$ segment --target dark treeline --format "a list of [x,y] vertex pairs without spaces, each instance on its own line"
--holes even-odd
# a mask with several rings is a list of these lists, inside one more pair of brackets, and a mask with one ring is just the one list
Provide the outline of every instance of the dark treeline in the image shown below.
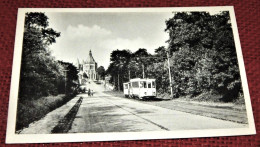
[[111,75],[110,82],[114,84],[117,90],[122,90],[122,83],[129,81],[130,78],[143,78],[143,72],[145,78],[156,78],[157,90],[161,94],[166,93],[170,94],[170,86],[167,59],[167,51],[169,54],[170,66],[171,70],[173,93],[174,98],[185,96],[190,98],[201,97],[215,101],[234,101],[243,96],[237,58],[232,29],[230,21],[230,17],[228,12],[222,12],[219,14],[211,15],[206,12],[182,12],[180,13],[175,13],[174,16],[166,21],[166,27],[165,31],[169,33],[168,46],[167,48],[162,46],[157,48],[154,55],[149,54],[146,49],[140,49],[133,53],[128,50],[114,50],[111,54],[111,62],[106,72],[107,74]]
[[52,95],[56,95],[64,92],[65,72],[67,69],[69,75],[67,79],[68,81],[68,86],[72,86],[71,81],[76,79],[77,73],[76,69],[72,64],[59,61],[55,60],[48,48],[48,46],[55,42],[56,38],[60,36],[60,33],[56,32],[52,28],[48,28],[48,17],[43,13],[33,12],[35,13],[26,13],[25,20],[24,34],[23,45],[22,59],[21,68],[20,78],[19,93],[19,100],[29,100],[38,99],[42,97]]
[[134,78],[138,77],[143,78],[141,77],[145,76],[146,68],[149,64],[151,59],[147,57],[152,57],[152,55],[148,53],[146,49],[140,48],[140,49],[133,53],[129,50],[125,49],[126,50],[114,50],[111,54],[110,60],[111,62],[107,70],[106,69],[106,74],[112,75],[112,77],[109,81],[114,84],[117,90],[122,90],[122,83],[128,81],[129,81],[130,78]]
[[77,85],[77,71],[75,66],[70,63],[55,60],[55,58],[51,54],[51,52],[48,48],[49,45],[56,42],[56,38],[60,36],[60,34],[51,28],[48,27],[48,17],[43,13],[34,12],[32,13],[26,13],[25,18],[23,45],[20,78],[19,88],[18,103],[16,123],[16,131],[28,126],[32,122],[38,120],[51,111],[61,106],[71,99],[75,93],[75,89]]
[[[58,92],[60,93],[71,94],[75,94],[76,91],[78,87],[78,78],[77,74],[78,72],[76,67],[71,63],[60,61],[58,61],[59,64],[63,66],[64,70],[63,69],[64,73],[63,72],[64,76],[64,79],[60,80],[62,81],[57,84],[59,84],[58,87]],[[65,85],[65,81],[66,83],[66,88]]]
[[99,77],[98,78],[98,79],[103,80],[105,79],[105,68],[102,66],[101,66],[97,68],[97,72]]

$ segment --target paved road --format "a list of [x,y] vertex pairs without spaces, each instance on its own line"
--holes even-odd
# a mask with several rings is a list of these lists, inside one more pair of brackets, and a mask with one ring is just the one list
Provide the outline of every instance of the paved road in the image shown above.
[[247,126],[244,124],[240,124],[228,121],[221,120],[182,112],[145,104],[139,102],[112,96],[103,93],[104,88],[100,85],[96,85],[95,83],[91,83],[90,86],[95,92],[94,96],[89,97],[85,94],[78,95],[84,98],[81,105],[69,131],[71,134],[76,132],[80,133],[97,132],[125,132],[148,131],[158,131],[179,130],[202,129],[242,128]]
[[[76,110],[78,110],[75,114],[71,115],[76,117],[69,120],[71,126],[68,130],[69,133],[79,133],[112,132],[130,132],[153,131],[183,130],[209,129],[232,128],[243,128],[248,126],[245,124],[240,124],[228,121],[221,120],[173,110],[143,103],[124,98],[116,97],[103,93],[105,89],[102,85],[98,85],[92,82],[89,86],[95,93],[93,97],[88,97],[87,94],[80,94],[61,107],[47,114],[45,117],[38,121],[34,122],[27,128],[21,130],[20,134],[48,134],[53,133],[53,129],[57,127],[60,123],[71,111],[80,98],[83,97],[81,104]],[[65,123],[62,127],[68,124]]]

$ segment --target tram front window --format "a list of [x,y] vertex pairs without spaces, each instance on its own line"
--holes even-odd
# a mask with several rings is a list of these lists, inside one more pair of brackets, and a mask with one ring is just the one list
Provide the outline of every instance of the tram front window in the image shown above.
[[148,88],[147,87],[146,81],[143,82],[144,88]]
[[152,87],[155,88],[156,86],[154,80],[152,83]]
[[151,82],[148,82],[148,88],[151,88]]

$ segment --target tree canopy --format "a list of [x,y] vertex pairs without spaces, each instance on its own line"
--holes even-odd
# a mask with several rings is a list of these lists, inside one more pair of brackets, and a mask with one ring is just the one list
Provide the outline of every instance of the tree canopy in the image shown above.
[[[183,96],[188,96],[192,98],[204,93],[208,93],[211,95],[220,95],[222,101],[232,101],[238,98],[238,96],[242,94],[241,83],[232,29],[230,21],[230,17],[228,12],[224,11],[218,14],[212,15],[207,12],[182,12],[174,13],[174,16],[166,21],[166,27],[165,31],[169,34],[169,39],[167,40],[168,46],[167,48],[163,46],[157,48],[154,55],[149,54],[146,49],[140,49],[133,53],[128,50],[114,50],[111,54],[111,62],[106,73],[112,75],[111,81],[119,90],[123,83],[134,77],[142,78],[144,74],[146,78],[156,78],[157,87],[158,93],[170,93],[170,84],[173,86],[173,93],[175,98]],[[167,56],[167,52],[169,52],[169,57],[172,80],[171,84],[169,82]]]
[[171,60],[173,71],[175,93],[179,95],[190,95],[195,96],[203,92],[207,92],[209,91],[215,93],[223,94],[223,101],[230,101],[237,97],[239,92],[241,91],[241,86],[236,53],[234,42],[232,29],[228,12],[224,12],[215,15],[211,15],[206,12],[191,12],[189,13],[183,12],[181,13],[176,13],[173,18],[166,21],[166,30],[169,34],[169,50],[172,55]]
[[97,68],[97,72],[100,78],[100,79],[104,80],[105,78],[105,68],[102,66],[101,66]]
[[60,36],[60,33],[55,31],[51,28],[48,27],[48,17],[44,13],[36,12],[29,12],[31,13],[26,13],[25,18],[23,46],[20,77],[19,96],[19,100],[25,100],[38,99],[42,97],[42,96],[55,95],[59,93],[58,86],[59,88],[60,83],[64,82],[64,71],[65,67],[57,62],[51,54],[51,52],[48,48],[49,45],[56,42],[56,38]]

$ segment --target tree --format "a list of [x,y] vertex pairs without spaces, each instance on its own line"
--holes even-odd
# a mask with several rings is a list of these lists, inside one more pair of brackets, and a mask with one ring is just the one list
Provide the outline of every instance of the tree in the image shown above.
[[49,51],[48,46],[56,41],[55,39],[61,34],[48,27],[48,17],[44,13],[34,12],[30,13],[26,13],[25,18],[24,34],[23,43],[23,47],[21,67],[19,91],[19,100],[24,100],[37,99],[43,96],[47,96],[51,94],[55,95],[58,94],[58,90],[57,85],[58,80],[63,78],[63,67],[51,56],[51,52]]
[[168,67],[166,60],[164,61],[151,64],[147,67],[147,71],[149,71],[148,73],[148,77],[151,78],[156,79],[156,86],[157,92],[162,94],[163,93],[168,93],[170,94],[169,84]]
[[[67,79],[62,79],[65,81],[61,83],[60,82],[59,89],[59,93],[74,94],[75,91],[78,85],[78,75],[77,68],[71,63],[60,61],[57,62],[64,68],[63,73],[66,78]],[[66,92],[64,91],[65,89],[66,91]],[[65,86],[66,83],[66,88]]]
[[105,78],[105,68],[102,66],[101,66],[97,68],[97,72],[101,79],[104,80]]
[[148,70],[147,72],[147,66],[153,63],[155,59],[151,58],[153,56],[147,52],[147,49],[141,48],[139,49],[135,52],[133,53],[131,58],[131,62],[135,63],[133,64],[132,64],[134,69],[136,70],[136,77],[141,78],[147,78],[146,72],[147,74]]
[[238,94],[241,90],[241,85],[237,60],[231,24],[230,23],[229,12],[224,12],[215,15],[211,15],[206,12],[183,12],[179,13],[175,13],[174,17],[166,21],[166,30],[169,34],[169,49],[171,56],[171,65],[173,69],[172,75],[174,79],[174,88],[178,95],[189,95],[194,96],[206,92],[213,92],[224,95],[222,101],[231,101],[237,98]]
[[130,79],[138,77],[137,72],[138,74],[139,66],[139,65],[137,61],[133,59],[131,59],[128,64],[127,69],[128,67],[128,77],[129,81]]
[[110,82],[114,84],[117,90],[121,90],[123,86],[123,82],[126,82],[133,78],[143,78],[143,76],[146,78],[154,76],[149,70],[150,70],[149,66],[153,64],[156,60],[152,55],[147,52],[147,49],[141,48],[135,52],[133,53],[128,50],[115,50],[111,53],[110,60],[111,62],[106,72],[106,74],[108,74],[112,76]]
[[119,49],[112,51],[110,58],[110,62],[111,62],[106,73],[107,74],[111,75],[112,77],[110,82],[113,82],[117,90],[121,90],[123,86],[123,82],[128,80],[128,70],[127,66],[130,60],[131,56],[131,52],[128,50],[117,50]]
[[155,49],[155,57],[158,57],[154,59],[156,60],[154,61],[159,62],[164,62],[167,57],[167,55],[166,48],[163,46],[158,47],[160,48]]

